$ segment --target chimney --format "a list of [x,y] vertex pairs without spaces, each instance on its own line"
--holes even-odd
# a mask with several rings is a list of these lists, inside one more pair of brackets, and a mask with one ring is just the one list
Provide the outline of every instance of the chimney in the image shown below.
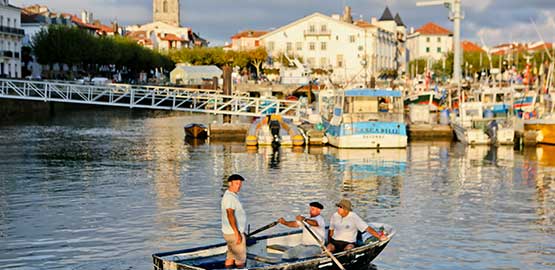
[[378,24],[377,18],[375,17],[371,17],[371,22],[369,22],[373,25],[377,26]]
[[411,27],[410,30],[410,34],[413,34],[415,30],[414,31],[414,27]]
[[84,23],[88,23],[88,12],[86,10],[82,10],[81,15],[81,19],[83,22]]
[[344,12],[342,20],[345,22],[349,23],[353,23],[353,20],[351,14],[351,7],[349,6],[345,6],[344,8]]

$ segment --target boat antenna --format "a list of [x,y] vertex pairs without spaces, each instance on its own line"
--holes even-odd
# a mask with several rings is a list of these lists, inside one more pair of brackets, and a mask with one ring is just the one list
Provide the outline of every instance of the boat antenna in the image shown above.
[[544,39],[543,38],[542,34],[539,31],[535,22],[531,17],[530,19],[533,25],[536,32],[541,40],[543,44],[543,47],[547,54],[550,60],[553,61],[553,58],[550,52],[547,48],[547,46]]

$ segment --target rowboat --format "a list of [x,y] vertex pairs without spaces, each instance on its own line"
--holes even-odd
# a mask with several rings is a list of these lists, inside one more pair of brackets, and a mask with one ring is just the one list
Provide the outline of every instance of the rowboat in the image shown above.
[[[291,261],[282,259],[282,254],[290,247],[295,246],[301,243],[302,230],[296,230],[287,232],[248,238],[247,245],[247,262],[245,267],[251,270],[292,270],[296,269],[311,270],[317,270],[336,269],[332,259],[323,253],[316,256]],[[180,270],[189,269],[193,270],[216,269],[225,269],[224,264],[227,247],[225,243],[203,246],[188,249],[152,254],[154,270]],[[390,225],[379,223],[368,224],[379,231],[383,231],[388,235],[388,239],[384,241],[379,241],[366,233],[362,234],[362,238],[356,247],[350,250],[333,254],[343,266],[349,269],[363,269],[368,266],[373,259],[377,257],[387,245],[396,232]]]
[[194,123],[192,123],[185,126],[184,127],[184,132],[185,130],[186,137],[195,138],[206,138],[208,135],[208,130],[206,126],[202,124]]

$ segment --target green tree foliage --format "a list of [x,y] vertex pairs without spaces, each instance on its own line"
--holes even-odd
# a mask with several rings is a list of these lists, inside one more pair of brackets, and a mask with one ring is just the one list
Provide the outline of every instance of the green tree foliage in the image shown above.
[[221,67],[225,65],[229,65],[236,66],[242,69],[246,68],[251,64],[257,71],[257,75],[260,75],[262,63],[267,60],[267,51],[263,48],[259,48],[247,51],[224,51],[223,48],[217,47],[212,48],[200,47],[196,47],[194,48],[183,48],[179,50],[174,50],[169,52],[169,56],[175,63],[188,63],[192,65],[215,65]]
[[121,36],[111,37],[98,37],[78,28],[58,25],[52,25],[47,29],[41,30],[35,37],[32,42],[32,49],[39,63],[44,65],[61,64],[66,64],[69,66],[77,66],[87,73],[99,73],[102,66],[114,65],[119,70],[125,69],[133,73],[137,73],[152,70],[156,68],[162,68],[169,70],[173,68],[174,64],[169,57],[138,45],[135,41]]

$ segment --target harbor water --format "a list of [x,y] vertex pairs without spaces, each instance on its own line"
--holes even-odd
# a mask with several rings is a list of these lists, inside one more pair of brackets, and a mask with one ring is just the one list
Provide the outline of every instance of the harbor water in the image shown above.
[[[335,210],[334,203],[345,196],[353,202],[354,209],[365,221],[389,223],[397,229],[397,234],[369,268],[386,269],[555,269],[555,146],[543,146],[516,151],[511,147],[471,147],[449,142],[414,142],[406,149],[384,150],[343,150],[330,147],[286,148],[274,151],[270,148],[248,148],[242,143],[184,142],[183,125],[193,122],[210,123],[215,116],[176,114],[158,114],[124,110],[92,111],[65,112],[46,119],[0,124],[0,269],[152,269],[150,254],[220,242],[220,199],[226,187],[225,177],[233,173],[240,173],[247,179],[240,194],[252,230],[279,218],[293,219],[295,215],[308,213],[307,203],[318,200],[325,206],[323,214],[327,222]],[[279,225],[266,233],[288,230]]]

